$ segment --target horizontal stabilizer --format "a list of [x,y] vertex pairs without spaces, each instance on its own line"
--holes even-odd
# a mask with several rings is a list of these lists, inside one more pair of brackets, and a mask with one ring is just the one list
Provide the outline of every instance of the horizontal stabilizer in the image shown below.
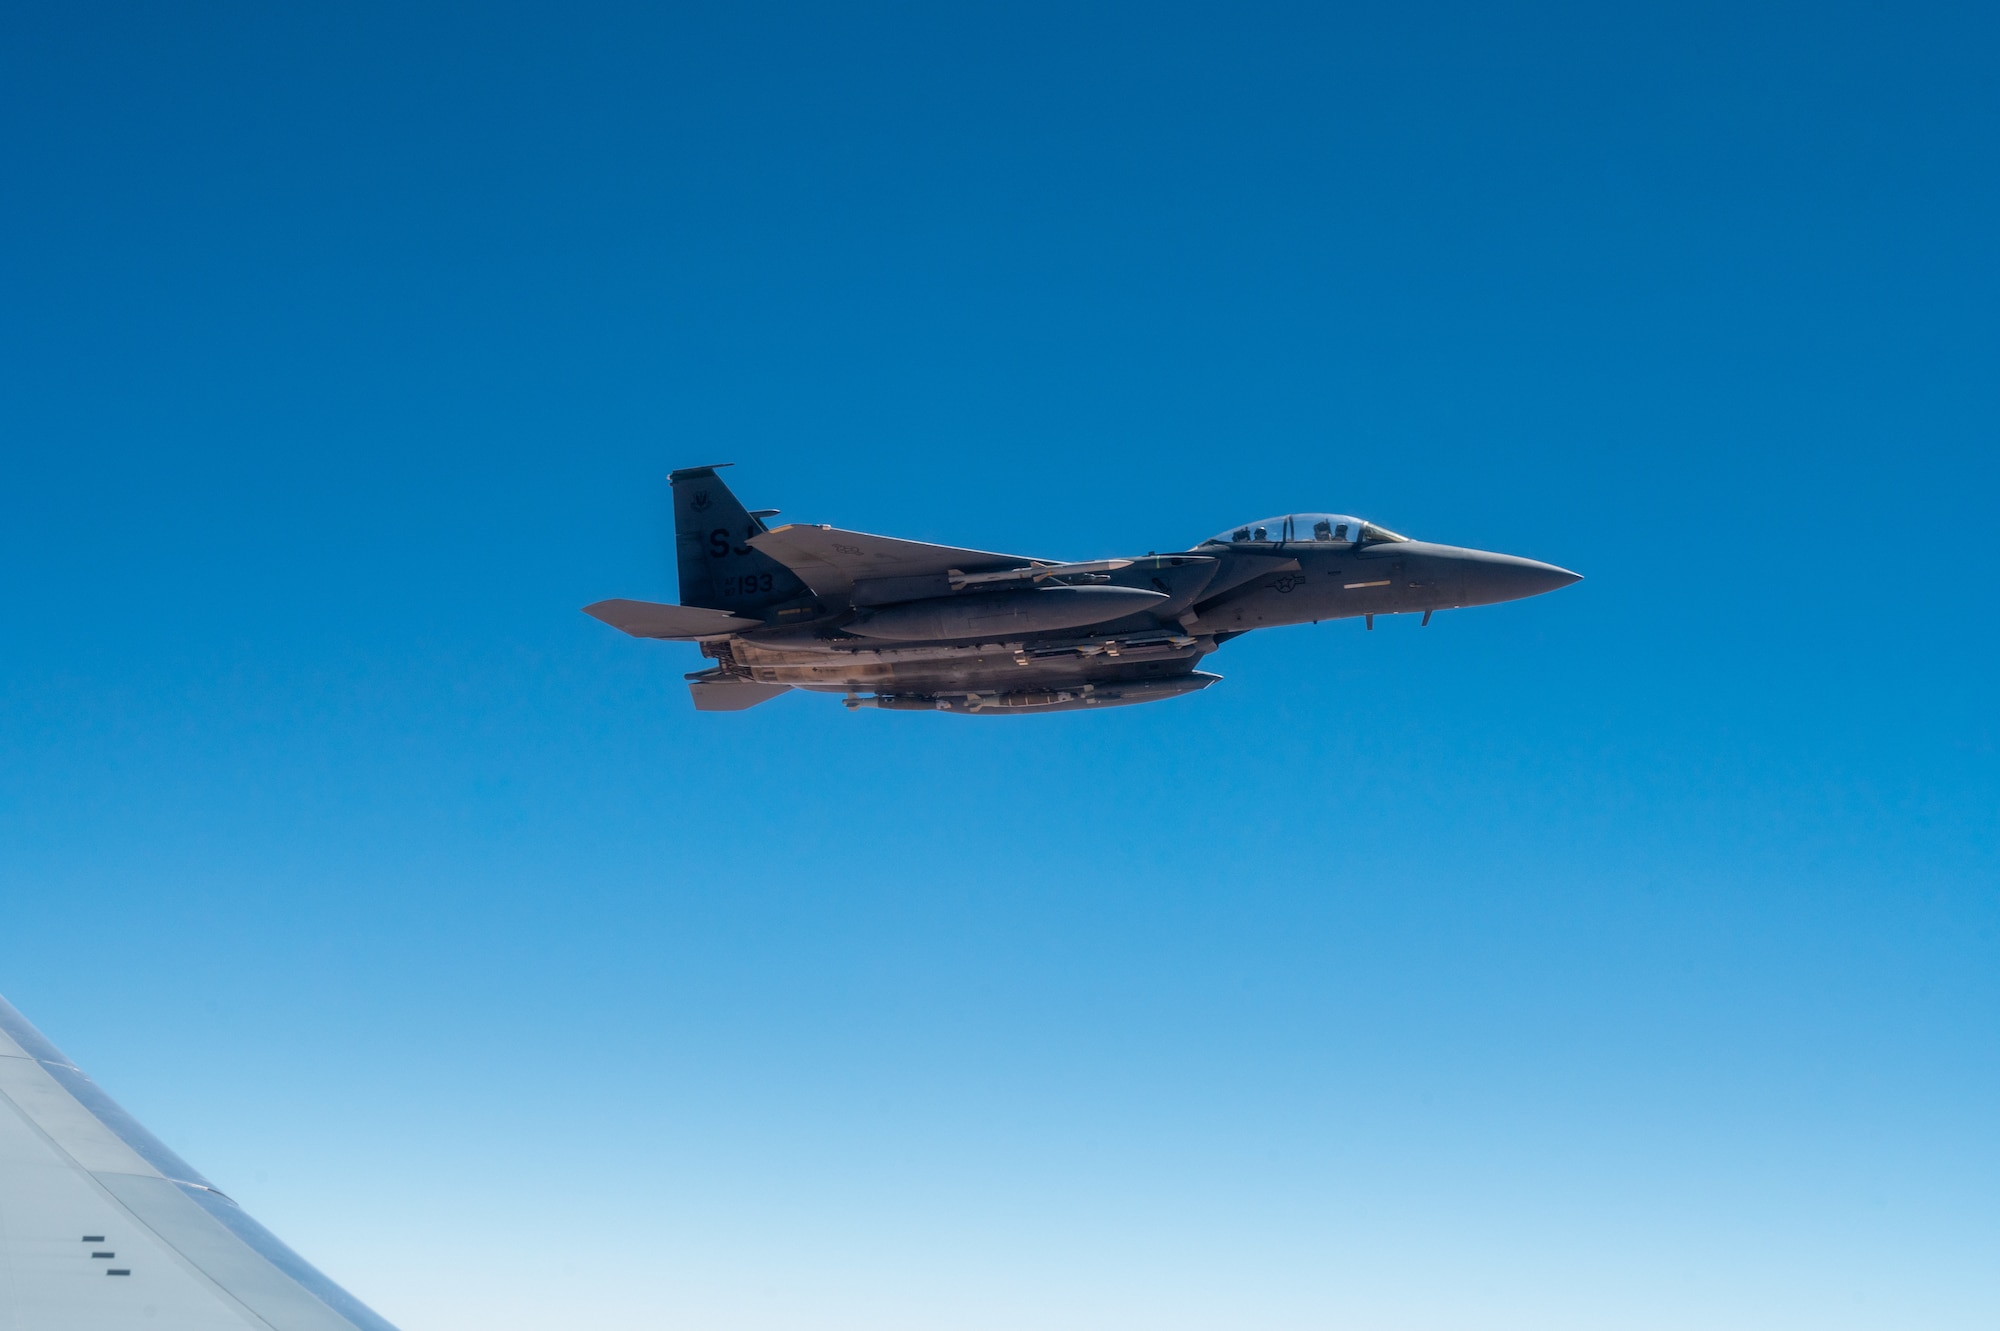
[[860,580],[944,578],[954,569],[965,573],[1027,567],[1051,562],[1014,555],[935,545],[809,524],[790,524],[752,535],[747,544],[786,565],[820,597],[836,598],[848,596]]
[[688,684],[696,710],[708,712],[741,711],[765,702],[790,690],[790,685],[766,684],[736,680],[695,680]]
[[762,626],[762,621],[735,616],[724,611],[691,606],[673,605],[625,599],[607,599],[582,608],[585,613],[632,636],[643,638],[687,640],[726,636]]

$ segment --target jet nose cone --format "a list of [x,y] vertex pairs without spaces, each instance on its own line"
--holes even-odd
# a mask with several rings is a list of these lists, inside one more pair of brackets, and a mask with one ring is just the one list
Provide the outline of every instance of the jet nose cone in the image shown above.
[[1554,565],[1534,560],[1494,553],[1476,552],[1465,560],[1463,566],[1465,604],[1486,604],[1534,596],[1581,580],[1581,575]]

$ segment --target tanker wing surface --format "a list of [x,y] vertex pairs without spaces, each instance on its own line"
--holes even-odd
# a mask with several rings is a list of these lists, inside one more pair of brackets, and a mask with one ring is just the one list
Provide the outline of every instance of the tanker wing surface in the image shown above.
[[1028,557],[928,544],[809,524],[788,524],[750,536],[747,544],[787,565],[817,595],[827,599],[853,596],[857,584],[909,580],[943,579],[949,571],[976,572],[1029,567],[1049,562]]
[[122,1331],[142,1327],[171,1331],[391,1331],[395,1328],[293,1252],[116,1105],[12,1007],[0,998],[0,1326],[75,1331]]

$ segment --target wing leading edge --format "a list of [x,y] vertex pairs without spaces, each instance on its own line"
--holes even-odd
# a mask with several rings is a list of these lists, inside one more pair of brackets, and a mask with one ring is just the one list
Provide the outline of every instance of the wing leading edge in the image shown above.
[[0,1292],[0,1329],[61,1327],[68,1331],[105,1331],[140,1326],[156,1331],[390,1331],[395,1328],[297,1255],[129,1116],[5,1000],[0,998]]

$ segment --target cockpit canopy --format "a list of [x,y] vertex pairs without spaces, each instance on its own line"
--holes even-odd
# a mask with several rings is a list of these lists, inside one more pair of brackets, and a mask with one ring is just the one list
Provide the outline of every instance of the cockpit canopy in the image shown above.
[[1353,516],[1328,513],[1298,513],[1264,519],[1227,530],[1204,542],[1203,546],[1249,544],[1312,543],[1356,544],[1407,541],[1405,537]]

